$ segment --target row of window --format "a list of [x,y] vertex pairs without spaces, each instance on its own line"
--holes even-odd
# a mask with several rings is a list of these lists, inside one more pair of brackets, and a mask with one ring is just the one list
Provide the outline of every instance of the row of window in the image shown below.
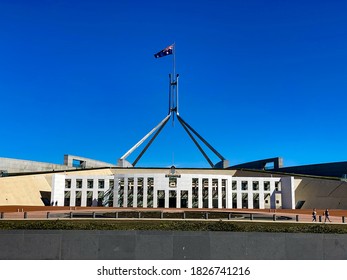
[[[241,191],[247,191],[251,187],[253,191],[259,190],[259,181],[252,181],[250,187],[249,181],[241,181]],[[177,178],[172,176],[169,180],[169,187],[177,187]],[[101,189],[105,188],[105,179],[97,179],[97,188]],[[94,188],[94,179],[87,179],[87,188],[90,189]],[[151,188],[154,184],[154,178],[148,176],[147,181],[147,186]],[[192,187],[194,188],[199,186],[199,178],[192,178]],[[82,179],[76,179],[76,188],[81,190],[83,182]],[[264,181],[264,191],[270,191],[270,181]],[[137,187],[143,187],[144,178],[137,178]],[[71,188],[71,179],[65,179],[65,188],[67,189]],[[281,184],[279,181],[275,181],[275,191],[281,191]],[[128,178],[128,186],[133,188],[134,184],[134,178]],[[202,187],[209,187],[208,179],[204,178],[202,181]],[[218,179],[212,179],[212,187],[218,187]],[[232,180],[232,190],[237,190],[237,181]],[[226,187],[227,183],[226,178],[221,180],[222,187]],[[114,180],[110,179],[109,182],[109,187],[112,188],[114,187]],[[124,186],[124,177],[119,180],[119,186]]]
[[[109,196],[103,191],[98,191],[97,197],[93,197],[93,191],[88,191],[83,195],[86,195],[85,201],[85,205],[82,205],[82,191],[75,191],[74,206],[106,206],[113,207],[113,192],[111,192]],[[238,204],[238,194],[234,193],[231,199],[232,204],[228,207],[235,208],[248,208],[251,199],[252,201],[252,209],[259,209],[260,205],[260,198],[259,194],[251,194],[243,193]],[[202,207],[207,208],[211,207],[214,208],[220,208],[218,207],[226,208],[226,195],[225,188],[222,188],[220,203],[218,199],[219,195],[217,189],[212,192],[211,202],[209,204],[209,199],[208,190],[204,191],[201,198]],[[165,196],[165,191],[161,190],[157,190],[157,207],[165,207],[165,201],[168,199],[167,203],[169,208],[177,208],[177,191],[169,191],[168,197]],[[188,191],[180,190],[180,208],[187,208],[189,199],[190,199],[192,204],[192,208],[198,208],[199,200],[198,192],[193,192],[191,197],[189,198]],[[134,195],[131,191],[127,195],[127,200],[126,205],[124,205],[125,201],[124,189],[120,187],[118,194],[118,207],[134,207]],[[148,189],[146,203],[147,201],[147,208],[153,208],[153,186]],[[136,207],[143,207],[144,203],[143,188],[141,188],[141,192],[137,194]],[[65,191],[64,206],[70,206],[71,202],[71,191]],[[262,205],[265,209],[270,208],[270,194],[265,194]],[[280,207],[280,196],[276,197],[276,208]]]
[[[105,187],[105,180],[103,179],[98,179],[97,182],[97,187],[100,189],[104,189]],[[76,179],[76,187],[77,189],[81,189],[83,185],[83,180],[81,179]],[[87,188],[90,189],[94,188],[94,180],[92,179],[88,179],[87,182]],[[66,179],[65,182],[65,188],[67,189],[71,188],[72,182],[71,184],[71,179]],[[114,180],[112,179],[110,180],[109,181],[109,187],[112,188],[114,187]]]

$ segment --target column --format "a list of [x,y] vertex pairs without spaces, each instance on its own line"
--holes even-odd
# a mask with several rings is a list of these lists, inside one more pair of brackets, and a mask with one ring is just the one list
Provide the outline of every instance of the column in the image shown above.
[[247,180],[248,188],[248,209],[253,209],[253,184],[252,180]]
[[70,197],[70,206],[75,206],[75,202],[76,196],[75,197],[76,191],[76,178],[71,178],[71,182]]
[[148,199],[147,197],[148,187],[147,182],[148,178],[144,176],[143,179],[143,208],[147,208],[147,203]]
[[158,190],[156,186],[156,182],[154,180],[153,185],[153,208],[157,208],[158,206]]
[[181,208],[181,189],[177,188],[176,193],[176,208]]
[[[110,190],[111,192],[109,182],[111,178],[109,177],[105,177],[104,179],[103,177],[104,183],[104,196],[107,192],[108,193],[106,205],[105,206],[107,205],[109,208],[109,204]],[[105,199],[104,197],[104,201],[105,203]],[[94,193],[93,194],[94,196]]]
[[[65,194],[65,180],[66,176],[65,175],[57,174],[53,174],[52,179],[52,186],[51,201],[58,202],[58,206],[64,206]],[[69,191],[70,191],[70,189],[66,189]]]
[[241,178],[237,178],[237,209],[242,209],[242,199],[241,184]]
[[189,188],[188,191],[188,208],[192,208],[192,188]]
[[217,185],[218,193],[218,208],[222,208],[222,182],[221,178],[218,178],[218,187]]
[[202,190],[203,189],[202,182],[202,178],[200,178],[202,177],[198,178],[198,208],[202,208],[203,207],[203,203]]
[[114,188],[113,199],[113,203],[114,207],[119,207],[118,201],[119,197],[119,193],[118,195],[119,189],[119,178],[116,176],[114,176]]
[[164,208],[169,208],[169,203],[170,197],[168,188],[165,188],[164,193],[165,201]]
[[212,198],[213,193],[212,182],[212,178],[208,178],[208,208],[213,208],[213,196]]
[[133,194],[133,208],[136,208],[137,207],[137,203],[138,187],[138,178],[136,177],[134,177],[134,181]]
[[227,179],[226,184],[226,208],[232,208],[232,177],[231,177]]
[[265,209],[264,196],[264,182],[263,180],[259,180],[259,209]]
[[82,181],[82,189],[80,189],[81,193],[81,206],[84,207],[86,206],[87,196],[87,178],[83,178]]
[[128,203],[128,177],[126,176],[124,176],[124,187],[123,202],[123,207],[127,207]]

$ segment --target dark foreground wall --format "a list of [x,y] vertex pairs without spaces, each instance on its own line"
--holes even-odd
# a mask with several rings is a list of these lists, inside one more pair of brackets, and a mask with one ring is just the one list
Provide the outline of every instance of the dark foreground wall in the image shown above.
[[92,259],[96,260],[121,259],[241,259],[347,259],[347,235],[319,234],[260,233],[207,232],[174,232],[152,231],[62,231],[57,230],[27,231],[14,230],[12,231],[0,231],[0,259]]

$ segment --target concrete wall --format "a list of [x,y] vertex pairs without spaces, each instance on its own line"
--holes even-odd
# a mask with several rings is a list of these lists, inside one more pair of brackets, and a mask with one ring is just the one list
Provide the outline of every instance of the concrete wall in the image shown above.
[[116,167],[116,165],[82,157],[70,155],[64,155],[64,164],[57,164],[41,162],[27,160],[8,158],[0,158],[0,171],[5,171],[8,173],[34,172],[56,171],[67,170],[73,170],[77,168],[73,166],[73,159],[83,162],[83,168],[87,168],[110,167]]
[[65,170],[71,169],[70,167],[63,165],[48,163],[26,160],[7,158],[0,158],[0,170],[3,170],[8,172],[9,173],[30,172],[52,171]]
[[0,231],[0,259],[63,259],[67,260],[82,259],[100,260],[117,259],[161,259],[166,260],[175,259],[179,260],[188,259],[237,259],[241,260],[254,259],[292,259],[296,260],[307,259],[347,259],[347,235],[321,234],[259,233],[207,232],[175,232],[147,231],[62,231],[27,230],[23,231],[18,230],[10,231]]
[[116,167],[116,165],[88,158],[78,156],[70,155],[64,155],[64,165],[71,167],[75,167],[73,165],[74,160],[75,160],[80,163],[80,167],[87,168],[106,167]]

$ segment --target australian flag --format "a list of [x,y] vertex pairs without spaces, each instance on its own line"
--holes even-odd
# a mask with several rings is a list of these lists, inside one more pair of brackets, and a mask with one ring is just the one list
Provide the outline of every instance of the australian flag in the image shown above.
[[159,58],[164,56],[173,54],[173,51],[174,45],[171,45],[167,47],[159,52],[155,54],[154,55],[155,58]]

